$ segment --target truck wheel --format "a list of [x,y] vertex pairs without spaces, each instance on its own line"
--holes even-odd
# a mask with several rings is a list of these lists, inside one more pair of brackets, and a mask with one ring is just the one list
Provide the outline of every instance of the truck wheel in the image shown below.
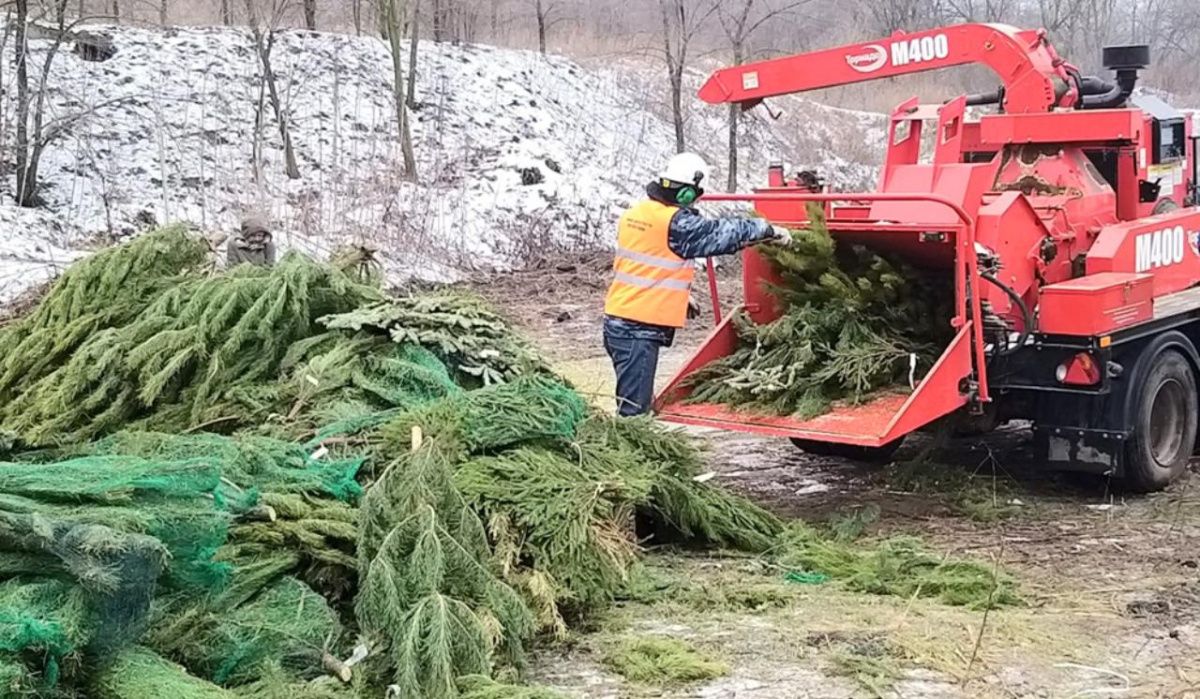
[[820,456],[830,456],[869,463],[884,464],[890,462],[905,439],[901,438],[881,447],[870,447],[817,441],[793,438],[792,442],[796,447],[809,454]]
[[1178,351],[1166,350],[1156,357],[1135,399],[1133,437],[1126,445],[1126,483],[1133,491],[1146,492],[1161,490],[1183,473],[1194,450],[1197,437],[1197,416],[1198,404],[1196,380],[1189,362]]

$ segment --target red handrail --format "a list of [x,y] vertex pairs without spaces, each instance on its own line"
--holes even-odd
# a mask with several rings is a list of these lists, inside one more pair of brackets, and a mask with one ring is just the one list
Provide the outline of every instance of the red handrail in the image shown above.
[[[940,205],[952,211],[961,223],[966,235],[956,235],[961,272],[956,277],[956,301],[957,311],[956,326],[964,322],[968,313],[972,323],[972,333],[980,402],[990,402],[990,397],[986,369],[986,355],[984,343],[981,304],[979,291],[980,287],[975,249],[975,221],[958,203],[940,195],[917,193],[906,194],[892,193],[788,193],[772,192],[755,194],[715,193],[705,195],[704,202],[805,202],[809,201],[826,202],[922,201]],[[966,284],[968,279],[974,282],[974,293],[970,294],[970,308],[966,303]],[[946,223],[928,224],[930,230],[943,230],[947,229]],[[920,222],[904,222],[909,226],[920,225]],[[715,307],[718,303],[715,293],[713,299]],[[719,316],[719,307],[714,310]]]

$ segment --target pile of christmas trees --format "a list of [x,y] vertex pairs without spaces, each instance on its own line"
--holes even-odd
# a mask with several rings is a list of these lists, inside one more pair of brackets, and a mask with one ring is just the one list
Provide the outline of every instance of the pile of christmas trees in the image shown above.
[[325,264],[292,254],[273,267],[214,271],[206,242],[182,229],[165,229],[97,254],[73,266],[28,315],[0,329],[0,696],[135,698],[155,697],[496,697],[519,676],[526,650],[537,634],[562,634],[571,621],[607,603],[619,592],[645,538],[669,536],[752,550],[765,550],[781,530],[778,520],[749,503],[696,480],[700,461],[690,445],[647,422],[611,419],[590,409],[578,394],[549,373],[534,351],[478,300],[451,292],[389,297],[354,265]]
[[808,418],[827,412],[836,401],[859,402],[881,391],[907,386],[913,356],[922,372],[927,371],[950,340],[953,294],[950,276],[927,274],[901,261],[856,245],[839,245],[829,233],[821,206],[809,205],[809,227],[792,231],[794,245],[758,249],[772,261],[782,282],[769,290],[783,307],[780,319],[758,326],[743,313],[733,319],[740,343],[734,352],[708,365],[691,377],[689,402],[725,404],[745,409]]

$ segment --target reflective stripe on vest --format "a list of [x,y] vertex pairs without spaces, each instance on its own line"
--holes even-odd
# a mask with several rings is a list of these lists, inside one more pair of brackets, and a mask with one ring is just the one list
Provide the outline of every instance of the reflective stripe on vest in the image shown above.
[[670,279],[653,280],[638,276],[621,272],[614,272],[614,280],[633,285],[641,288],[650,289],[659,287],[667,289],[690,290],[690,283],[682,280]]
[[618,247],[617,252],[617,257],[627,259],[631,261],[672,270],[677,269],[681,269],[689,263],[681,258],[672,259],[663,257],[659,257],[642,253],[622,247]]
[[618,243],[614,261],[614,277],[606,298],[605,311],[608,315],[656,325],[681,328],[686,320],[687,306],[694,269],[691,262],[680,257],[670,250],[668,243],[670,223],[678,208],[649,200],[636,204],[622,216],[618,228]]

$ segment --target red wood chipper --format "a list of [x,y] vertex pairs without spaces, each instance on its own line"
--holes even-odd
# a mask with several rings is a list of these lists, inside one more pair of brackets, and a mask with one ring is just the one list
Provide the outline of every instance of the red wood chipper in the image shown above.
[[[964,24],[724,69],[712,75],[699,93],[704,102],[753,106],[770,97],[969,64],[987,65],[1003,83],[995,92],[958,97],[942,104],[903,103],[890,114],[887,149],[877,193],[813,193],[811,184],[787,178],[781,165],[770,168],[768,185],[749,194],[709,195],[707,201],[743,202],[778,225],[804,226],[809,202],[822,202],[834,239],[869,247],[954,279],[953,339],[911,391],[844,406],[809,421],[688,402],[687,376],[735,349],[736,333],[729,313],[658,398],[656,408],[663,420],[789,438],[808,451],[866,457],[890,455],[905,436],[953,414],[973,416],[969,423],[983,429],[1014,418],[1033,421],[1037,455],[1052,467],[1111,475],[1137,490],[1158,490],[1182,472],[1196,447],[1200,350],[1200,217],[1196,139],[1192,119],[1153,96],[1133,94],[1139,73],[1151,60],[1148,46],[1109,46],[1102,55],[1113,79],[1084,76],[1056,53],[1045,33],[1000,25]],[[764,282],[777,281],[769,264],[751,249],[744,252],[745,314],[756,323],[768,323],[780,313]],[[968,107],[987,113],[971,119]]]

